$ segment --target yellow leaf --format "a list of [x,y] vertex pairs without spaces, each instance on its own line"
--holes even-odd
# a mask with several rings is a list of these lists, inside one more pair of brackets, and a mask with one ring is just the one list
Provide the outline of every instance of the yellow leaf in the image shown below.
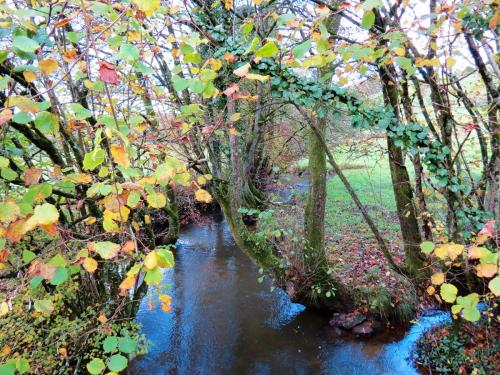
[[127,168],[130,166],[130,162],[127,151],[123,146],[119,145],[112,145],[110,150],[112,156],[115,163],[123,167],[123,168]]
[[49,58],[48,59],[42,60],[38,64],[40,69],[41,69],[44,74],[49,75],[55,72],[58,68],[58,63],[55,59]]
[[239,120],[241,117],[241,113],[234,113],[234,114],[230,116],[230,120],[231,122],[235,122]]
[[341,76],[339,79],[339,83],[341,86],[345,85],[348,81],[347,77],[345,76]]
[[18,107],[20,111],[24,112],[35,113],[39,112],[40,110],[36,102],[27,97],[23,96],[9,96],[5,104],[6,108],[7,107],[15,106]]
[[2,302],[0,305],[0,317],[2,317],[8,314],[9,310],[9,306],[8,306],[7,302]]
[[439,285],[443,284],[445,280],[445,276],[444,273],[440,272],[436,273],[431,276],[431,281],[433,285]]
[[151,217],[148,215],[144,215],[144,220],[145,224],[150,225],[151,223]]
[[121,283],[119,286],[121,296],[122,295],[124,295],[127,290],[132,288],[133,287],[134,287],[136,280],[136,276],[127,276]]
[[455,65],[456,61],[456,59],[452,57],[448,57],[446,60],[446,65],[448,69],[450,69]]
[[401,56],[405,56],[406,52],[404,47],[398,47],[394,49],[394,52],[397,54],[395,55]]
[[136,4],[137,8],[143,12],[149,17],[151,17],[156,10],[160,7],[160,0],[134,0],[135,5]]
[[155,250],[152,251],[146,255],[144,262],[144,264],[146,269],[151,270],[155,268],[158,264],[158,260],[157,255]]
[[435,288],[433,286],[429,286],[426,291],[428,291],[426,292],[430,295],[433,295],[435,292]]
[[85,270],[91,273],[95,272],[98,266],[98,264],[96,260],[92,258],[86,257],[83,262],[83,266]]
[[195,193],[195,199],[201,202],[208,203],[209,203],[212,201],[212,197],[210,194],[210,193],[203,189],[198,189]]
[[23,75],[25,79],[29,84],[37,79],[37,74],[34,72],[29,70],[25,70],[23,73]]
[[97,220],[96,217],[91,216],[91,217],[86,218],[84,221],[84,222],[86,225],[90,225],[94,224]]
[[225,9],[227,10],[231,10],[233,6],[233,0],[225,0]]
[[5,357],[6,356],[10,354],[11,350],[11,348],[7,345],[1,348],[3,349],[0,351],[0,355]]
[[105,324],[108,320],[104,312],[102,311],[101,311],[98,317],[98,321],[102,324]]
[[244,77],[247,79],[253,80],[257,80],[261,82],[264,82],[270,79],[270,76],[268,75],[262,75],[249,73]]

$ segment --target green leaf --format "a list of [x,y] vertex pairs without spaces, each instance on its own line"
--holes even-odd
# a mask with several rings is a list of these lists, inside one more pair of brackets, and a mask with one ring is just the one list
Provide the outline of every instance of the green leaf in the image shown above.
[[111,371],[118,372],[122,371],[127,367],[128,363],[128,362],[127,358],[119,354],[116,354],[111,357],[108,362],[108,367]]
[[35,300],[34,305],[35,310],[46,314],[51,314],[51,313],[54,309],[54,307],[52,301],[48,300]]
[[58,267],[56,270],[54,275],[50,281],[50,285],[51,284],[55,286],[59,285],[65,282],[68,278],[68,271],[67,269],[62,267]]
[[500,297],[500,276],[497,276],[491,280],[488,285],[489,288],[494,295],[498,297],[499,295]]
[[410,58],[402,56],[399,56],[395,58],[395,62],[397,63],[399,67],[405,70],[410,70],[412,67],[412,61]]
[[435,245],[433,242],[429,241],[425,241],[420,244],[421,251],[427,255],[429,255],[435,249]]
[[164,194],[157,192],[152,193],[154,194],[149,194],[146,199],[149,205],[154,208],[161,208],[165,206],[167,202]]
[[365,12],[362,18],[361,25],[362,28],[368,30],[374,25],[375,19],[375,13],[371,10]]
[[15,123],[22,124],[28,124],[29,122],[33,121],[33,118],[31,114],[23,112],[19,112],[15,114],[12,119]]
[[182,91],[189,87],[189,81],[180,77],[176,75],[172,77],[172,81],[174,89],[174,90],[178,91]]
[[27,250],[23,250],[22,255],[22,259],[24,263],[28,263],[32,261],[32,260],[36,258],[36,254],[31,251]]
[[137,347],[137,341],[132,339],[128,336],[124,337],[119,339],[119,350],[124,353],[129,354],[133,353],[136,351]]
[[0,365],[0,374],[3,375],[14,375],[16,370],[16,362],[13,358],[6,363]]
[[10,162],[9,159],[6,158],[2,156],[0,156],[0,168],[4,168],[8,167]]
[[13,39],[13,47],[24,52],[30,53],[34,53],[40,46],[37,42],[25,36],[15,36]]
[[478,307],[464,307],[462,314],[463,318],[471,322],[475,322],[479,320],[481,316],[480,311],[476,308]]
[[108,336],[103,342],[103,349],[105,353],[110,353],[116,351],[118,346],[118,337],[114,336]]
[[158,265],[162,268],[170,268],[174,266],[174,256],[172,252],[172,251],[165,247],[158,247],[157,250]]
[[40,275],[36,275],[30,282],[30,286],[32,289],[36,289],[41,283],[43,281],[43,277]]
[[133,62],[134,60],[138,60],[140,56],[140,52],[138,48],[134,45],[130,44],[125,44],[120,46],[120,56],[125,60],[129,62]]
[[9,168],[2,168],[0,174],[1,177],[8,181],[12,181],[16,179],[18,176],[18,174],[13,170]]
[[277,54],[279,51],[274,42],[270,41],[266,43],[266,44],[256,51],[256,56],[259,57],[271,57]]
[[77,120],[83,120],[87,118],[92,117],[92,112],[89,110],[83,107],[81,104],[77,103],[73,103],[69,104],[69,107],[74,114],[74,118]]
[[161,271],[158,267],[153,268],[153,269],[146,272],[145,281],[148,285],[156,285],[160,283],[162,279],[162,275]]
[[120,249],[120,245],[109,241],[105,241],[103,242],[99,242],[95,243],[95,251],[104,259],[111,259],[115,257],[118,253]]
[[20,210],[18,206],[14,201],[10,200],[3,202],[0,203],[0,222],[8,223],[14,220],[20,212]]
[[443,285],[442,283],[440,290],[440,294],[444,301],[448,302],[449,303],[453,303],[455,300],[458,292],[457,288],[453,285],[448,283],[444,283]]
[[88,363],[86,367],[90,374],[95,375],[101,374],[105,369],[105,365],[101,358],[95,358],[90,362]]
[[97,148],[92,151],[85,154],[83,162],[83,169],[85,170],[89,170],[89,171],[93,170],[97,167],[104,162],[106,154],[104,150],[99,148]]
[[311,40],[308,40],[298,45],[293,48],[293,54],[295,58],[299,58],[305,55],[305,54],[311,48],[312,44]]
[[[17,371],[21,374],[27,373],[30,369],[30,367],[29,363],[26,359],[22,358],[18,358],[16,362],[16,367]],[[0,373],[1,375],[1,371]]]
[[127,199],[127,206],[129,206],[131,208],[135,208],[139,202],[141,198],[141,195],[139,191],[135,190],[131,191],[130,192]]
[[59,128],[59,122],[57,116],[47,111],[42,112],[38,113],[35,119],[35,127],[43,133],[51,133],[56,132]]

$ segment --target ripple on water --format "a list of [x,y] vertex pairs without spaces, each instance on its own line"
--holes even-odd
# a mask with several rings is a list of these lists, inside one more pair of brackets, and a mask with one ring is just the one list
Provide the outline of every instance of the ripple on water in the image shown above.
[[449,319],[445,313],[422,317],[417,324],[413,325],[403,338],[386,333],[368,340],[339,339],[328,325],[327,317],[317,312],[305,310],[304,306],[291,302],[286,293],[278,289],[271,291],[269,283],[258,284],[258,270],[236,246],[226,225],[222,222],[213,221],[202,227],[192,225],[183,229],[176,253],[176,267],[164,273],[165,285],[171,289],[173,313],[163,313],[158,305],[151,311],[147,303],[151,297],[155,301],[154,290],[142,302],[136,320],[143,325],[143,332],[151,342],[150,353],[135,360],[130,367],[130,373],[137,374],[338,374],[344,375],[417,374],[416,370],[408,359],[416,341],[426,330]]

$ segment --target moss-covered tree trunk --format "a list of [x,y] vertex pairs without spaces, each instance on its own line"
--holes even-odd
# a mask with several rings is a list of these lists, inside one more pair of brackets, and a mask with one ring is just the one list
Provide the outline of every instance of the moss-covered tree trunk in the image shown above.
[[[320,139],[311,129],[309,132],[309,148],[308,152],[309,160],[309,188],[304,216],[304,225],[305,237],[308,246],[311,252],[307,257],[321,257],[324,253],[325,221],[326,187],[326,176],[327,172],[325,151]],[[323,138],[325,137],[326,123],[326,119],[316,120],[316,126]]]
[[[423,260],[419,245],[422,241],[414,203],[413,192],[402,149],[395,144],[394,139],[387,135],[387,144],[389,160],[393,189],[396,202],[397,214],[400,226],[405,254],[406,271],[413,276],[418,276],[419,272],[422,268],[422,264]],[[387,64],[379,68],[379,74],[383,87],[383,94],[385,103],[392,108],[397,119],[400,119],[399,104],[399,92],[397,88],[397,82],[393,82],[392,77],[397,77],[394,67]]]

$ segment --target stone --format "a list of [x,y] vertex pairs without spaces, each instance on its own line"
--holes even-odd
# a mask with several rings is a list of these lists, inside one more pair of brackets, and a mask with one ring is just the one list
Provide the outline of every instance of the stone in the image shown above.
[[360,324],[356,326],[352,329],[352,333],[356,335],[363,336],[369,336],[373,334],[374,330],[373,324],[372,322],[367,320]]
[[366,316],[358,312],[353,312],[348,314],[334,314],[329,322],[331,326],[336,327],[340,327],[349,330],[362,323],[366,320]]

